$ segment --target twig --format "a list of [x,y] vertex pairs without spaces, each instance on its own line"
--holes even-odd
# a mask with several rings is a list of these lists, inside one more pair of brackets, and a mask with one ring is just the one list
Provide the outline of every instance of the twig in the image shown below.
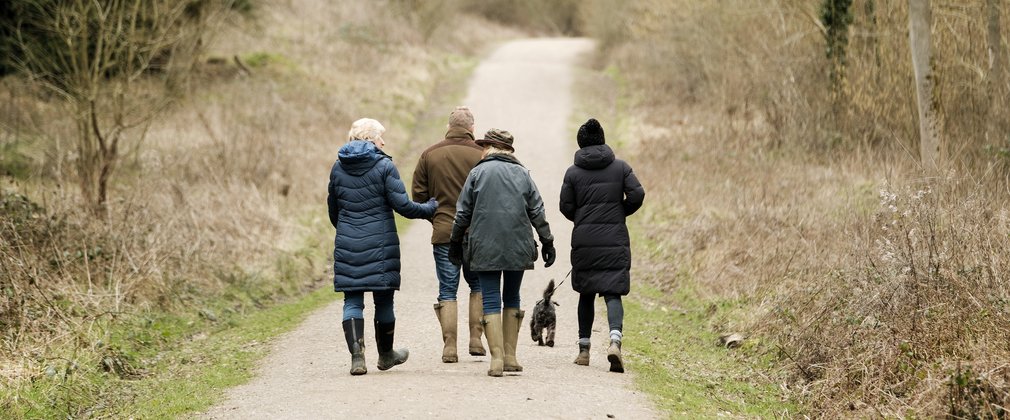
[[252,71],[243,63],[238,55],[234,55],[233,60],[235,63],[243,73],[250,76],[252,75]]
[[793,358],[791,354],[784,349],[781,345],[776,345],[780,352],[781,352],[797,366],[803,374],[807,381],[812,382],[814,379],[813,375],[794,358]]

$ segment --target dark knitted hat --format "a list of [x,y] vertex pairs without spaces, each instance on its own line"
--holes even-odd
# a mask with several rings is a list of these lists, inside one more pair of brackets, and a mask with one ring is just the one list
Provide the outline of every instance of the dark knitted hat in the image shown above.
[[483,146],[492,146],[512,152],[516,151],[513,146],[514,138],[508,131],[492,128],[487,131],[483,139],[475,140],[476,144]]
[[589,146],[605,144],[605,140],[604,131],[602,127],[596,119],[591,118],[579,128],[577,138],[578,144],[580,148]]

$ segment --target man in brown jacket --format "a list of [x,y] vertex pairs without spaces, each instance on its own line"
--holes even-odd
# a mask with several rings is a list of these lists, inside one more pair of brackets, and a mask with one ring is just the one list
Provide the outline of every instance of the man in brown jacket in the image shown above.
[[448,257],[451,232],[456,212],[456,205],[460,191],[470,171],[481,159],[483,149],[474,142],[474,117],[467,107],[458,107],[450,113],[447,132],[443,140],[431,146],[422,153],[413,175],[412,197],[415,202],[426,202],[433,197],[440,203],[432,220],[433,229],[432,240],[436,272],[439,282],[438,302],[434,308],[441,327],[444,344],[442,360],[445,364],[458,362],[457,349],[457,294],[461,272],[470,289],[468,318],[470,338],[468,351],[472,355],[486,355],[481,339],[482,298],[477,277],[473,272],[451,263]]

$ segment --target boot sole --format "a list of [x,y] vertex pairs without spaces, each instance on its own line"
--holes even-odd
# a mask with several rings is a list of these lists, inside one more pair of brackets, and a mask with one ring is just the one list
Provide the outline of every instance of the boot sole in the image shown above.
[[406,361],[406,357],[403,361],[395,363],[391,365],[376,366],[381,371],[389,370],[390,369],[398,365],[402,364]]
[[362,369],[358,370],[351,370],[350,373],[353,376],[357,376],[364,375],[367,373],[367,369]]
[[624,369],[623,362],[621,356],[614,354],[608,354],[608,360],[610,363],[610,371],[618,373],[624,373]]
[[442,358],[442,362],[445,363],[458,363],[458,357],[454,356],[453,357],[449,357],[443,356]]
[[409,352],[407,352],[404,356],[402,360],[394,361],[394,363],[390,365],[378,365],[377,363],[377,367],[380,371],[384,371],[396,366],[404,363],[408,360],[409,356]]

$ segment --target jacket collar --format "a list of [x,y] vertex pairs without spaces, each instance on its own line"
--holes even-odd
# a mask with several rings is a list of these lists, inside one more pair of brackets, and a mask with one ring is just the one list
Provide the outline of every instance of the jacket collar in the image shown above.
[[495,161],[499,161],[518,165],[523,166],[519,160],[513,156],[507,155],[496,154],[487,157],[478,162],[477,165],[488,162]]
[[449,128],[445,135],[445,139],[449,140],[470,141],[474,141],[475,139],[474,135],[469,131],[464,128],[454,126]]

